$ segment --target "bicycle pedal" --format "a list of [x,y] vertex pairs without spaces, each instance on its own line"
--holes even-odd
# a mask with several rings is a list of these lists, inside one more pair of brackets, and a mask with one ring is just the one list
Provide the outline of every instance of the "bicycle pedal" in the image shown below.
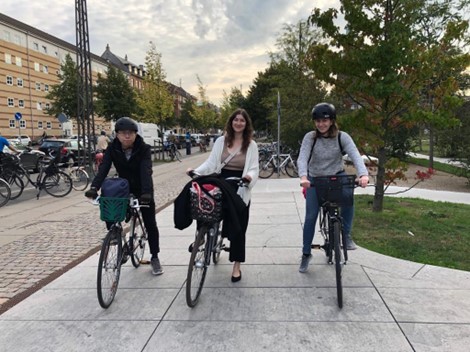
[[221,248],[221,250],[228,252],[230,252],[230,247],[223,246],[225,247]]
[[322,249],[323,247],[323,246],[316,244],[312,244],[311,247],[313,249]]
[[142,259],[141,261],[140,259],[140,264],[147,265],[151,263],[151,261],[149,260]]

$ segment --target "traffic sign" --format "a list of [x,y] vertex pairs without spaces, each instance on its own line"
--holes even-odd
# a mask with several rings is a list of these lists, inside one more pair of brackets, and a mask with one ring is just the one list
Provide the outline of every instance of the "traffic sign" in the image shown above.
[[20,120],[22,119],[22,114],[20,112],[16,112],[14,116],[15,116],[15,119],[19,121]]
[[68,117],[63,113],[59,113],[57,117],[60,123],[64,123],[68,121]]

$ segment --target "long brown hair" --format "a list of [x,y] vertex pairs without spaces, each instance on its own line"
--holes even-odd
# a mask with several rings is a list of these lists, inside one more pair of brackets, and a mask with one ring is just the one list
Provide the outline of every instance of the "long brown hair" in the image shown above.
[[[334,138],[338,135],[339,129],[336,119],[332,119],[332,124],[326,133],[321,137],[326,138]],[[316,138],[317,137],[321,136],[320,132],[315,128],[316,133],[315,134]]]
[[251,119],[246,111],[241,108],[237,108],[231,115],[227,121],[225,127],[225,142],[228,147],[232,147],[235,135],[232,124],[233,121],[237,115],[242,115],[246,122],[246,125],[243,133],[242,152],[246,152],[251,142],[253,135],[253,125]]

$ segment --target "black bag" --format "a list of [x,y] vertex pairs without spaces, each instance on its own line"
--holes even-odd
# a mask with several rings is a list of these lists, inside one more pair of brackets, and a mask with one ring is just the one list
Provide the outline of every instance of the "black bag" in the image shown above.
[[103,182],[101,188],[101,197],[124,198],[129,198],[130,190],[129,183],[127,179],[114,177],[115,178],[106,178]]

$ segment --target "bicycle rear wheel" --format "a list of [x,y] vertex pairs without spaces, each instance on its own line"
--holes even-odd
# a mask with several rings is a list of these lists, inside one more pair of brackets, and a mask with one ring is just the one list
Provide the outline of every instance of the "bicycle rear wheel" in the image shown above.
[[275,167],[273,162],[271,161],[260,161],[259,164],[259,177],[262,178],[267,178],[271,177],[274,172]]
[[147,235],[140,218],[137,216],[132,216],[130,224],[130,235],[129,243],[131,258],[132,263],[135,268],[139,267],[143,258],[145,250],[147,239]]
[[43,180],[42,185],[46,192],[52,196],[57,197],[63,197],[70,193],[72,189],[72,181],[70,177],[62,171],[59,171],[49,176],[45,176]]
[[120,277],[122,252],[122,245],[120,229],[113,227],[108,233],[105,238],[102,247],[99,259],[97,277],[97,294],[99,303],[102,308],[108,308],[113,301],[116,294]]
[[286,164],[285,169],[287,175],[293,178],[298,177],[298,172],[296,162],[292,160],[291,160]]
[[186,302],[189,307],[194,307],[197,303],[202,290],[206,275],[208,266],[206,259],[208,254],[210,259],[210,250],[206,254],[209,244],[209,240],[204,247],[204,239],[208,231],[207,226],[201,226],[197,233],[196,238],[194,242],[189,264],[186,285]]
[[5,180],[1,179],[0,180],[0,207],[5,206],[3,205],[7,204],[10,199],[11,195],[11,189],[9,185]]
[[333,224],[334,238],[334,260],[336,276],[337,299],[339,308],[342,308],[343,304],[343,297],[342,276],[342,269],[343,263],[341,245],[341,235],[340,233],[341,229],[341,225],[339,221],[335,221]]
[[89,178],[88,173],[84,170],[80,168],[75,168],[77,169],[73,169],[70,173],[70,177],[72,181],[72,186],[74,190],[79,191],[84,191],[87,187],[89,183]]
[[181,162],[182,156],[181,152],[178,150],[176,150],[175,153],[175,158],[179,161]]
[[13,200],[18,198],[22,195],[24,188],[24,182],[23,182],[21,177],[16,174],[14,174],[10,176],[8,180],[11,191],[10,199]]

